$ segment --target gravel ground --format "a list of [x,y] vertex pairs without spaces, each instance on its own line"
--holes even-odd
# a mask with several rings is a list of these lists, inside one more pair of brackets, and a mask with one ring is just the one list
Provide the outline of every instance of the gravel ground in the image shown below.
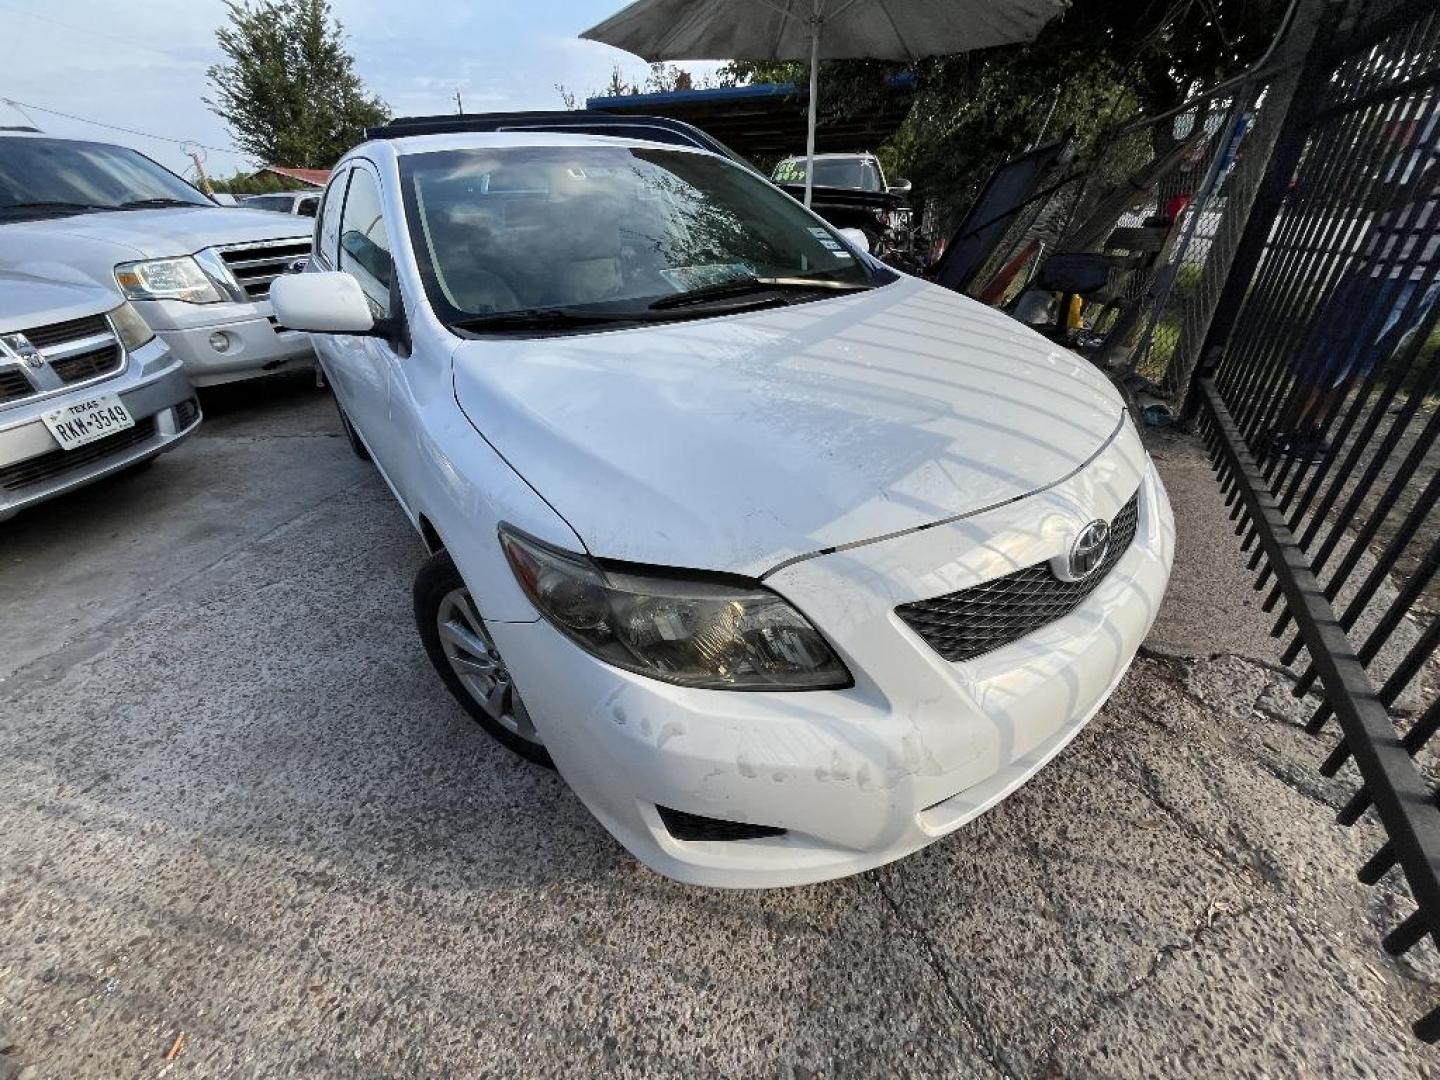
[[1355,883],[1354,868],[1377,843],[1376,829],[1332,824],[1354,777],[1324,781],[1314,768],[1327,749],[1297,728],[1309,709],[1251,646],[1266,640],[1245,596],[1220,595],[1234,544],[1194,448],[1170,442],[1160,460],[1181,516],[1183,563],[1155,639],[1101,715],[1058,760],[999,808],[947,840],[886,869],[822,886],[762,892],[706,891],[673,884],[635,865],[553,775],[508,755],[466,719],[429,670],[409,618],[409,581],[423,554],[378,478],[349,456],[327,400],[296,383],[210,396],[203,434],[151,470],[18,518],[0,536],[5,652],[0,673],[0,1080],[28,1064],[36,1077],[627,1075],[1048,1077],[1055,1076],[1440,1076],[1433,1053],[1409,1037],[1408,1022],[1440,999],[1440,967],[1423,946],[1412,961],[1387,959],[1376,938],[1410,908],[1392,877],[1373,890]]

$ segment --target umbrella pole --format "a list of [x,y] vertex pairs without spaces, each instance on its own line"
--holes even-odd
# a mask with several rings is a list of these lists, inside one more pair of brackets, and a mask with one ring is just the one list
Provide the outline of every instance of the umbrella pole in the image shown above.
[[821,22],[818,17],[811,22],[811,44],[807,139],[807,156],[804,204],[807,208],[811,207],[817,118],[818,78],[819,49],[821,29]]

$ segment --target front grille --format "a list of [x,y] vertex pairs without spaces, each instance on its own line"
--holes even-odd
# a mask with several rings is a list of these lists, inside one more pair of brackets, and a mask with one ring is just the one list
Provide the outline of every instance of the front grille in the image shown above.
[[311,250],[311,239],[275,241],[219,249],[219,253],[251,301],[259,301],[267,299],[271,282],[286,272],[297,259],[308,258]]
[[35,388],[20,368],[12,366],[0,370],[0,403],[8,402],[21,399],[35,392]]
[[688,841],[729,841],[755,839],[786,834],[786,830],[775,826],[755,825],[696,815],[657,804],[656,808],[668,832],[677,839]]
[[61,381],[68,384],[84,381],[116,370],[122,365],[123,353],[118,343],[106,345],[74,355],[51,361],[51,366]]
[[155,423],[152,416],[137,421],[134,427],[102,438],[73,450],[55,450],[13,465],[0,468],[0,486],[7,490],[14,491],[40,484],[93,464],[112,454],[140,445],[155,435]]
[[[41,354],[63,384],[73,384],[118,371],[123,364],[124,354],[105,315],[97,314],[24,330],[23,335]],[[41,386],[37,387],[19,367],[0,369],[0,404],[23,399],[52,388],[41,378]],[[80,352],[56,356],[68,347],[73,348],[89,339],[107,339]]]
[[895,609],[900,618],[948,662],[969,660],[1017,640],[1070,613],[1090,595],[1129,548],[1136,531],[1138,516],[1138,490],[1110,522],[1110,546],[1100,566],[1082,581],[1066,582],[1054,577],[1047,563],[1040,563],[964,590],[931,599],[904,604]]
[[93,315],[23,331],[26,337],[36,349],[42,350],[75,340],[111,333],[110,325],[104,315]]

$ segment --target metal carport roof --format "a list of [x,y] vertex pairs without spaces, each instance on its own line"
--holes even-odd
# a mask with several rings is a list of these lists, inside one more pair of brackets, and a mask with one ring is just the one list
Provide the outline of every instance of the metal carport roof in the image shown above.
[[[587,109],[612,113],[666,116],[693,124],[749,159],[765,161],[805,151],[808,88],[791,83],[772,83],[755,85],[588,98]],[[893,134],[910,110],[915,82],[912,74],[903,73],[887,78],[885,92],[876,95],[877,103],[848,116],[828,116],[822,111],[817,131],[816,151],[821,153],[873,150]]]

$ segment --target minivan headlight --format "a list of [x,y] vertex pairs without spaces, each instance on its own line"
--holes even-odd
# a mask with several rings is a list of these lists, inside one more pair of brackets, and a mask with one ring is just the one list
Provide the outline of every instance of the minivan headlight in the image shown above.
[[148,300],[171,299],[200,304],[220,302],[228,299],[218,286],[202,269],[194,258],[189,255],[121,264],[115,268],[115,276],[123,294],[129,300]]
[[132,352],[146,344],[154,338],[154,333],[136,309],[127,301],[107,314],[113,329],[126,352]]
[[583,649],[607,663],[660,680],[692,687],[732,690],[803,690],[844,688],[853,684],[848,669],[807,619],[782,598],[759,585],[739,585],[648,573],[616,572],[501,527],[500,541],[519,583],[545,619]]

